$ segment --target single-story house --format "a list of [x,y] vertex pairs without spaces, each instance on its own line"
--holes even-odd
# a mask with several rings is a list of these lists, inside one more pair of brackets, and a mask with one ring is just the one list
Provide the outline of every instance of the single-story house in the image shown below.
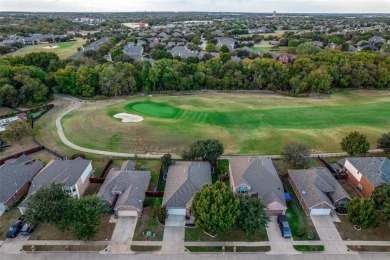
[[143,204],[145,197],[145,193],[148,189],[151,177],[151,171],[135,171],[133,166],[135,163],[131,161],[125,161],[120,169],[115,168],[111,169],[98,193],[98,195],[104,203],[112,207],[114,210],[117,217],[142,216]]
[[375,188],[384,183],[390,183],[390,160],[385,157],[355,157],[351,158],[347,158],[339,162],[343,165],[343,169],[348,175],[348,181],[353,185],[360,195],[366,198],[370,197]]
[[25,155],[21,155],[19,158],[6,161],[3,165],[0,166],[0,211],[8,209],[23,196],[26,194],[30,186],[30,182],[38,172],[42,169],[43,165],[41,161],[33,159]]
[[345,206],[347,202],[351,200],[350,196],[333,176],[331,172],[326,168],[321,167],[317,168],[313,168],[302,170],[288,170],[288,179],[304,210],[307,215],[330,215],[331,211],[337,207],[341,207]]
[[166,206],[169,215],[168,219],[180,220],[184,221],[187,216],[188,220],[191,216],[190,208],[192,203],[193,198],[196,192],[200,191],[204,185],[212,185],[211,172],[211,166],[209,162],[205,162],[177,161],[176,164],[169,167],[166,182],[162,205]]
[[74,159],[76,160],[62,160],[54,159],[49,162],[33,179],[30,187],[28,193],[27,197],[18,207],[22,214],[28,205],[28,197],[39,189],[43,187],[49,187],[53,183],[58,183],[63,185],[63,189],[71,195],[71,196],[79,198],[84,193],[87,188],[89,184],[89,178],[92,173],[92,161],[79,158]]
[[284,214],[287,208],[285,198],[284,187],[274,166],[271,159],[263,158],[262,159],[258,158],[254,159],[248,158],[235,158],[229,160],[229,170],[230,184],[234,192],[238,194],[245,194],[259,198],[265,204],[267,208],[266,210],[267,214],[272,215]]

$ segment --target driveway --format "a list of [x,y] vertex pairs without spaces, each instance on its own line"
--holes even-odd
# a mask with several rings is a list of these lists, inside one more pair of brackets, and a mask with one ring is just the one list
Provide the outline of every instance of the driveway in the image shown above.
[[352,251],[348,251],[348,249],[342,239],[332,220],[331,216],[311,216],[312,221],[320,238],[323,243],[325,247],[325,253],[330,254],[338,254],[353,253]]
[[181,216],[170,215],[166,221],[164,231],[163,242],[162,247],[160,253],[163,254],[180,254],[184,253],[185,226],[185,217]]
[[0,252],[5,252],[11,254],[16,254],[20,253],[25,242],[28,240],[29,236],[23,236],[19,234],[16,238],[9,239],[9,238],[4,241],[1,245],[0,250]]
[[115,228],[113,232],[111,240],[113,241],[117,241],[128,242],[132,240],[137,222],[138,218],[136,217],[119,217],[116,223]]
[[283,238],[278,224],[277,221],[277,217],[272,215],[271,220],[266,229],[268,237],[271,246],[271,250],[266,254],[300,254],[300,252],[296,251],[293,247],[292,243],[293,239],[291,238]]

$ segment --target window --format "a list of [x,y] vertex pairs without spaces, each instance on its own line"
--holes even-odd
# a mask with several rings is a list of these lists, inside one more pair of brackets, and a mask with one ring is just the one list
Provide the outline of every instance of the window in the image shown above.
[[76,186],[74,186],[76,185],[72,186],[72,192],[76,192]]
[[357,185],[357,189],[360,191],[362,191],[363,187],[360,183]]
[[238,189],[238,193],[247,193],[247,188],[245,187],[239,187]]
[[344,200],[340,200],[338,203],[339,206],[341,207],[345,207],[346,203],[346,201]]

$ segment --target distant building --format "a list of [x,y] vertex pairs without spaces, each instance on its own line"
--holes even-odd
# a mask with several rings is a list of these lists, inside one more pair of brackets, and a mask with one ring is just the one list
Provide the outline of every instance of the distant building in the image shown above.
[[123,25],[129,28],[135,29],[149,27],[149,24],[146,22],[140,22],[136,23],[123,23]]

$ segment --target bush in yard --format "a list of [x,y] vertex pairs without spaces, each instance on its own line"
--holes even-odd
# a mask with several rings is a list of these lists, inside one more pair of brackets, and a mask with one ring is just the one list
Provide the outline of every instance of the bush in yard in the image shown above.
[[164,173],[168,171],[169,166],[173,163],[172,155],[169,153],[165,154],[161,157],[161,159],[162,166]]
[[238,228],[248,234],[252,234],[257,233],[269,223],[270,217],[266,213],[266,207],[263,202],[259,199],[251,196],[239,196],[240,204],[240,211],[241,213],[237,220],[237,224]]
[[346,152],[350,155],[353,156],[358,155],[362,155],[367,154],[370,148],[370,145],[367,139],[366,135],[360,133],[356,131],[353,131],[343,138],[340,144],[341,144],[341,149]]
[[386,153],[390,153],[390,132],[386,133],[385,133],[378,139],[377,144],[378,142],[378,148],[379,148],[383,149]]
[[290,162],[291,163],[295,166],[299,166],[303,167],[307,165],[309,161],[309,155],[310,153],[308,148],[305,144],[292,142],[294,143],[289,143],[284,146],[283,148],[282,155],[286,161]]
[[155,215],[157,217],[160,223],[165,224],[165,222],[168,217],[168,211],[165,206],[158,206],[153,209],[154,216]]
[[376,188],[375,189],[371,196],[371,197],[375,203],[376,209],[382,212],[386,221],[390,222],[390,184],[382,184]]
[[362,228],[372,228],[378,226],[378,216],[375,207],[375,202],[371,199],[365,199],[356,197],[346,204],[347,211],[348,213],[347,217],[350,222],[355,225],[359,225]]
[[217,181],[212,185],[205,185],[200,192],[197,192],[194,197],[191,210],[195,218],[195,226],[203,229],[210,234],[216,234],[230,231],[236,224],[237,219],[240,214],[240,201],[234,194],[229,186],[221,182]]

